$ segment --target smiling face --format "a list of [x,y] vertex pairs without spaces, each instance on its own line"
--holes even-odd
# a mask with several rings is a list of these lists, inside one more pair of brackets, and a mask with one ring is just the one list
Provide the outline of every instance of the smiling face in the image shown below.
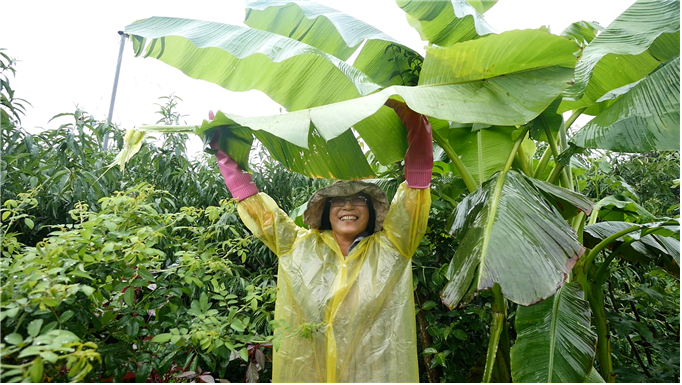
[[347,197],[331,198],[334,200],[345,200],[340,208],[332,203],[329,212],[329,219],[332,230],[337,238],[341,237],[347,239],[355,239],[358,235],[366,230],[369,220],[370,215],[368,205],[370,200],[365,198],[367,203],[363,205],[357,205],[362,200],[354,199],[359,197],[364,198],[363,196],[358,194]]

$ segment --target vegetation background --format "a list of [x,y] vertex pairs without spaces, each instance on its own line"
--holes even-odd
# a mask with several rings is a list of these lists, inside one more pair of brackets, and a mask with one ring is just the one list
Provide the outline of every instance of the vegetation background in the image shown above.
[[[53,119],[59,126],[34,136],[22,129],[20,117],[28,102],[15,96],[9,82],[15,64],[3,51],[2,200],[2,381],[23,379],[58,382],[73,380],[86,382],[121,381],[173,382],[222,380],[268,382],[273,335],[271,323],[274,310],[276,257],[243,227],[211,155],[188,160],[181,136],[167,136],[158,146],[147,140],[123,176],[117,168],[107,169],[118,148],[102,153],[100,144],[105,131],[113,132],[120,148],[123,131],[91,118],[84,110],[61,114]],[[444,199],[433,200],[429,230],[413,260],[422,382],[460,382],[480,380],[492,310],[485,294],[461,309],[449,310],[439,299],[452,251],[449,234],[443,231],[453,204]],[[607,315],[611,326],[614,362],[619,382],[675,382],[679,380],[679,281],[653,264],[634,264],[621,260],[608,284]],[[679,173],[679,152],[655,152],[633,156],[596,151],[582,158],[585,168],[582,191],[596,199],[608,195],[626,196],[654,216],[679,215],[679,186],[670,186]],[[260,167],[253,172],[257,187],[271,195],[285,211],[295,208],[326,182],[292,173],[261,153]],[[180,115],[178,96],[164,96],[159,101],[159,119],[173,124]],[[451,188],[452,177],[446,174],[434,178],[434,195]],[[399,181],[398,171],[393,181],[384,185],[390,195]],[[168,339],[177,345],[158,343]]]
[[[3,381],[62,382],[214,382],[269,382],[272,351],[282,339],[295,333],[312,338],[316,325],[304,325],[294,330],[278,327],[273,319],[277,258],[246,230],[239,218],[211,155],[188,158],[184,135],[160,135],[157,140],[146,140],[125,171],[108,167],[124,144],[125,132],[80,110],[55,115],[46,131],[31,135],[20,123],[28,102],[10,85],[17,65],[8,52],[0,51],[2,90],[2,154],[0,175],[2,187],[2,246],[0,308],[0,375]],[[458,237],[450,233],[455,207],[469,197],[467,183],[451,169],[445,149],[437,148],[428,231],[413,260],[421,381],[426,382],[481,382],[490,359],[491,331],[503,313],[505,340],[516,348],[527,334],[536,306],[520,307],[509,300],[501,313],[493,291],[484,291],[464,305],[450,310],[441,302],[441,292],[450,279],[449,266],[458,247]],[[627,382],[679,382],[680,294],[678,263],[670,253],[634,249],[634,237],[602,249],[598,256],[603,280],[591,283],[591,295],[599,299],[605,314],[593,314],[593,319],[603,319],[616,381]],[[594,224],[616,221],[645,228],[649,223],[679,217],[679,151],[651,151],[637,154],[596,150],[573,155],[572,168],[576,190],[602,205]],[[289,171],[257,142],[251,158],[255,183],[295,218],[309,195],[328,182]],[[402,179],[400,164],[383,165],[368,151],[366,160],[390,198]],[[163,95],[157,103],[159,124],[176,125],[182,120],[181,100],[177,95]],[[583,233],[585,246],[596,249],[605,237],[594,228]],[[667,223],[655,235],[676,240],[679,262],[679,229]],[[507,382],[510,374],[497,361],[491,380]],[[113,135],[115,146],[111,151],[101,151],[105,133]],[[605,360],[591,356],[587,358],[598,370]],[[601,324],[588,321],[589,330],[596,334]],[[532,160],[541,163],[542,150]]]

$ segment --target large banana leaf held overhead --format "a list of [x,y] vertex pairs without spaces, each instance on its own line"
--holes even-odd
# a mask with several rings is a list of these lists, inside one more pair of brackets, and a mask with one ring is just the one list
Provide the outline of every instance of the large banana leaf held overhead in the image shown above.
[[[377,69],[394,72],[395,61],[405,56],[391,54],[392,50],[367,48],[371,42],[396,45],[395,41],[373,29],[364,28],[362,33],[353,35],[350,27],[363,27],[362,22],[337,17],[325,7],[314,7],[304,2],[249,2],[251,8],[247,22],[273,32],[192,20],[153,18],[130,25],[126,30],[134,41],[138,54],[156,58],[180,69],[190,76],[216,83],[232,91],[259,89],[289,110],[289,114],[248,119],[227,113],[231,122],[204,122],[193,129],[198,135],[218,126],[245,129],[264,143],[274,157],[296,172],[317,177],[352,179],[373,176],[364,156],[350,129],[353,128],[381,164],[387,165],[403,159],[406,148],[405,129],[393,111],[382,106],[389,96],[403,100],[415,111],[434,118],[458,122],[500,125],[521,125],[535,118],[570,84],[579,48],[572,40],[537,30],[514,31],[463,42],[447,48],[435,47],[428,49],[416,86],[395,85],[395,77],[382,74]],[[296,21],[305,24],[311,16],[328,30],[335,29],[339,32],[328,36],[335,44],[296,35]],[[344,57],[363,37],[367,41],[353,67],[334,55]],[[271,13],[280,8],[290,19],[265,23],[261,12]],[[349,167],[332,167],[330,148],[344,156],[343,162]],[[234,159],[243,165],[247,158]],[[309,147],[311,140],[316,142],[314,150]],[[289,33],[293,39],[279,33]],[[404,46],[397,51],[407,52]]]
[[580,147],[605,149],[624,152],[644,152],[656,150],[680,150],[680,68],[679,64],[680,44],[680,2],[675,0],[647,1],[640,0],[636,2],[617,18],[588,44],[582,57],[576,65],[576,83],[566,90],[558,112],[584,109],[584,113],[596,116],[570,140]]

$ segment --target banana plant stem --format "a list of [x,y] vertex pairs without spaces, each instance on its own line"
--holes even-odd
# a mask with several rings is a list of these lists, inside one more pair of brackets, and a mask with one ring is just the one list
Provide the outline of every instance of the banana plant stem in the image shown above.
[[599,363],[600,369],[600,373],[605,381],[610,383],[615,382],[615,375],[613,374],[610,344],[610,338],[606,321],[604,302],[604,298],[601,286],[595,285],[591,285],[591,292],[588,298],[593,314],[596,331],[598,336],[596,357]]
[[545,150],[542,156],[534,173],[534,178],[539,179],[546,168],[551,156],[551,148],[548,146]]
[[[569,184],[570,185],[566,171],[563,166],[559,167],[559,156],[560,152],[557,146],[555,138],[553,138],[550,130],[548,126],[544,126],[546,136],[547,136],[552,155],[553,155],[555,163],[555,168],[552,173],[550,178],[553,179],[552,184],[556,179],[556,175],[560,175],[562,183],[567,189]],[[558,172],[555,176],[554,170],[558,170]]]
[[462,178],[470,192],[475,191],[478,187],[478,185],[470,171],[466,167],[454,150],[453,150],[448,141],[441,137],[436,130],[432,130],[433,138],[437,143],[445,152],[452,162]]
[[523,172],[528,176],[532,178],[533,174],[531,171],[527,161],[526,158],[525,149],[524,151],[523,145],[520,145],[516,154],[516,159],[519,163]]
[[[572,170],[570,166],[570,158],[569,160],[569,167],[565,168],[562,174],[562,180],[567,184],[564,186],[570,190],[574,190]],[[567,135],[567,131],[565,127],[561,125],[559,132],[559,137],[560,147],[562,152],[566,151],[568,148]]]
[[[586,107],[575,110],[571,116],[567,120],[564,125],[564,129],[563,133],[564,137],[565,137],[569,127],[573,124],[578,117],[585,111]],[[547,181],[554,184],[556,180],[563,172],[564,166],[557,162]],[[565,181],[562,177],[562,181],[568,189],[572,184],[567,175]],[[550,139],[550,146],[554,142]],[[557,159],[556,156],[555,154],[555,159]],[[550,136],[548,139],[552,137]]]
[[522,131],[515,143],[513,148],[502,171],[502,172],[506,172],[510,169],[514,159],[515,159],[517,152],[526,135],[529,130],[529,127],[525,127]]
[[585,111],[587,107],[583,107],[574,111],[571,116],[567,119],[564,125],[565,129],[568,130],[578,117]]
[[561,175],[564,167],[561,163],[556,163],[554,168],[553,168],[551,173],[547,180],[547,182],[554,184],[556,184],[556,182],[557,178]]
[[[492,322],[490,330],[490,336],[483,378],[482,382],[487,383],[491,382],[493,368],[497,359],[498,349],[502,332],[505,326],[506,316],[506,305],[501,292],[501,288],[498,283],[494,283],[492,290],[493,295],[492,304]],[[498,365],[498,376],[503,375],[500,367]],[[502,357],[503,361],[509,362],[508,358]]]

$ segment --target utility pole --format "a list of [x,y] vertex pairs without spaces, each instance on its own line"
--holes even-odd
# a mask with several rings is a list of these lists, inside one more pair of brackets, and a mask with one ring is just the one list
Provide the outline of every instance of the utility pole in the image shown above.
[[[125,43],[125,39],[129,36],[122,31],[118,31],[118,33],[121,37],[120,46],[113,87],[109,111],[107,119],[107,127],[111,125],[111,123],[115,101],[120,70]],[[103,150],[106,151],[108,147],[109,132],[107,131],[104,135],[103,146]]]

